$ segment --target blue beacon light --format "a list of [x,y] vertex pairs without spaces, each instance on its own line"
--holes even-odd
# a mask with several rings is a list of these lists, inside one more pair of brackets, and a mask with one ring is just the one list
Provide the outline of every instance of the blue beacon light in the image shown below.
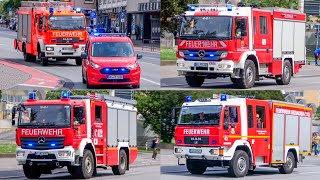
[[232,11],[232,6],[228,5],[227,8],[228,11]]
[[50,7],[49,10],[50,13],[53,13],[54,12],[54,8],[52,7]]
[[220,97],[220,101],[227,101],[227,95],[225,94],[221,94]]
[[70,92],[63,92],[62,91],[61,96],[62,99],[66,99],[70,98]]
[[190,6],[190,11],[195,11],[196,7],[194,6]]
[[36,93],[35,92],[31,92],[27,95],[29,95],[29,99],[36,99]]
[[186,96],[186,102],[192,102],[192,96]]

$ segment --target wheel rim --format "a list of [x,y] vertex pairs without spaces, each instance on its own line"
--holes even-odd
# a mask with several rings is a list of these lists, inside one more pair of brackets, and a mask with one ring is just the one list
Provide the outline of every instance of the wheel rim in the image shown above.
[[252,82],[253,78],[253,68],[252,67],[248,67],[246,72],[247,78],[249,82]]
[[293,165],[293,161],[291,157],[289,155],[287,158],[287,163],[286,163],[288,168],[291,169],[292,165]]
[[121,169],[125,169],[125,158],[122,156],[120,159],[120,167]]
[[289,79],[289,75],[290,73],[289,68],[290,67],[286,66],[285,65],[284,74],[285,79]]
[[240,157],[238,160],[238,168],[242,173],[246,168],[246,161],[244,157]]
[[92,168],[92,165],[90,157],[86,157],[85,162],[85,168],[87,173],[91,172]]

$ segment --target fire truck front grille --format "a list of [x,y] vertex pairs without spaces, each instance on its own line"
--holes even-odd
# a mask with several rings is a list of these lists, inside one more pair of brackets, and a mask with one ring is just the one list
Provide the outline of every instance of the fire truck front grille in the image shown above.
[[57,38],[57,43],[78,43],[79,42],[79,38]]
[[27,159],[56,159],[56,158],[55,154],[42,155],[30,154],[27,156]]
[[209,144],[209,137],[202,137],[204,136],[199,137],[187,136],[189,137],[184,137],[184,143],[187,144]]
[[45,137],[43,142],[43,138],[21,138],[21,147],[24,149],[34,149],[38,150],[55,149],[60,149],[64,148],[64,138],[58,137],[60,138],[53,138]]

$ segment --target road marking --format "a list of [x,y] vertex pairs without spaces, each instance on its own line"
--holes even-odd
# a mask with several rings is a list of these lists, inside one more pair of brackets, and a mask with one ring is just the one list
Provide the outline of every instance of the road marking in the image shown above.
[[158,83],[154,81],[148,79],[142,78],[141,79],[152,83],[160,86],[160,83]]
[[0,44],[0,45],[4,46],[9,47],[11,47],[5,44]]
[[38,87],[48,88],[53,89],[57,87],[47,86],[36,85],[28,84],[19,84],[16,86],[25,86]]
[[320,173],[319,171],[315,172],[308,172],[302,173],[298,173],[299,175],[308,174],[315,174]]
[[139,63],[143,63],[157,66],[159,67],[159,65],[157,64],[147,62],[139,61]]

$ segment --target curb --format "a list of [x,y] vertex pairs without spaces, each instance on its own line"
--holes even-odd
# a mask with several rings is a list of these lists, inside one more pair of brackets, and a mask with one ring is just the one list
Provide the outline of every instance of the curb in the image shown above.
[[16,154],[0,154],[0,158],[15,158],[16,156]]
[[301,75],[293,76],[296,78],[300,78],[313,77],[320,76],[320,74],[314,74],[310,75]]
[[160,66],[171,66],[176,65],[176,60],[167,60],[169,61],[165,60],[160,60]]

